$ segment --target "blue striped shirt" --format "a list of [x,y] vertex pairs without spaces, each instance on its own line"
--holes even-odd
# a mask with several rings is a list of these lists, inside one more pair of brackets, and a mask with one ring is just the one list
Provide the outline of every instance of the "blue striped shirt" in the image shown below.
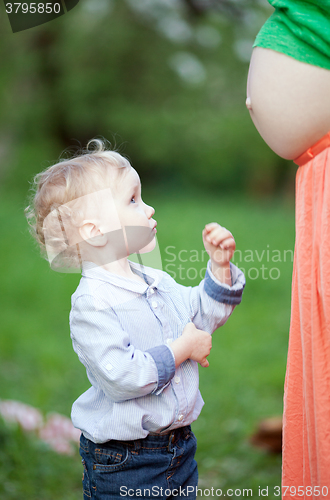
[[192,321],[197,328],[212,333],[227,320],[236,305],[240,302],[245,283],[244,274],[231,263],[232,286],[224,285],[213,276],[209,261],[204,280],[196,287],[186,287],[178,284],[165,272],[129,262],[133,271],[144,278],[144,283],[113,274],[99,267],[84,264],[81,281],[72,297],[72,308],[70,314],[70,326],[73,348],[86,368],[91,387],[77,399],[73,405],[71,415],[74,426],[80,429],[86,437],[98,444],[112,439],[121,440],[132,440],[146,437],[149,432],[159,432],[189,425],[198,417],[204,403],[199,391],[198,363],[188,359],[176,369],[171,343],[180,336],[187,323]]

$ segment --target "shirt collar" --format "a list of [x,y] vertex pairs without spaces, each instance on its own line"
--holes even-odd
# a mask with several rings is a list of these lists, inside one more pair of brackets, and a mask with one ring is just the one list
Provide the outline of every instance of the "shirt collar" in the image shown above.
[[136,281],[126,277],[112,273],[99,266],[98,266],[91,262],[83,262],[82,269],[82,276],[88,278],[100,280],[130,291],[136,292],[142,294],[146,292],[149,287],[158,289],[161,291],[167,291],[162,282],[163,272],[159,270],[128,261],[132,271],[144,279],[145,283],[138,281]]

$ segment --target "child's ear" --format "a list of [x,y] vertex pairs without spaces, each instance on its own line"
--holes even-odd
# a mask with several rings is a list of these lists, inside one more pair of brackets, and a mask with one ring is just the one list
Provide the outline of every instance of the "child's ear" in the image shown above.
[[106,245],[107,241],[106,237],[94,223],[89,221],[85,221],[79,229],[80,235],[85,242],[95,247],[101,247]]

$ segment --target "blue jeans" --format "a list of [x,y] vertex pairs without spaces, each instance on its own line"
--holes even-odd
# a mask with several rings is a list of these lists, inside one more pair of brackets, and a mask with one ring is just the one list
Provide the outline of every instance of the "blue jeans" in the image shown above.
[[165,435],[149,435],[145,438],[133,441],[117,441],[113,440],[100,444],[96,444],[87,439],[82,434],[80,442],[80,452],[84,468],[83,483],[84,500],[103,500],[149,498],[166,499],[185,498],[195,500],[198,480],[197,464],[194,458],[196,447],[196,439],[189,425]]

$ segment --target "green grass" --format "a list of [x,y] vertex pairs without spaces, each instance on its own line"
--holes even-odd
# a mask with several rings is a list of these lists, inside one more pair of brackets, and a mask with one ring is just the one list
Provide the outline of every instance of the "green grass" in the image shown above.
[[82,499],[81,486],[81,466],[78,451],[74,457],[69,457],[50,452],[44,444],[26,435],[19,428],[13,427],[9,428],[0,423],[0,500],[51,500],[55,499],[72,500]]
[[[205,223],[216,221],[230,229],[235,237],[238,251],[233,260],[246,271],[247,283],[242,304],[236,309],[226,325],[214,334],[209,369],[200,369],[200,387],[205,403],[200,418],[192,425],[198,440],[198,459],[201,488],[253,488],[253,498],[258,498],[258,487],[269,487],[269,498],[275,498],[273,487],[280,484],[281,457],[268,455],[249,446],[249,438],[262,418],[281,414],[289,324],[292,263],[288,251],[294,247],[294,209],[292,203],[281,200],[256,202],[252,200],[204,194],[150,189],[144,192],[145,201],[156,208],[155,218],[158,222],[158,240],[162,255],[164,269],[177,274],[177,280],[188,286],[198,284],[198,278],[192,279],[206,264],[201,235]],[[0,355],[0,398],[15,399],[39,408],[44,412],[54,411],[69,415],[72,403],[89,385],[84,369],[72,349],[68,324],[70,297],[77,285],[80,276],[53,272],[42,259],[28,232],[23,213],[24,200],[3,194],[0,203],[1,234],[0,253],[2,285]],[[54,499],[73,500],[82,497],[80,486],[81,473],[79,455],[72,457],[59,457],[16,430],[0,426],[0,500],[50,500]]]

